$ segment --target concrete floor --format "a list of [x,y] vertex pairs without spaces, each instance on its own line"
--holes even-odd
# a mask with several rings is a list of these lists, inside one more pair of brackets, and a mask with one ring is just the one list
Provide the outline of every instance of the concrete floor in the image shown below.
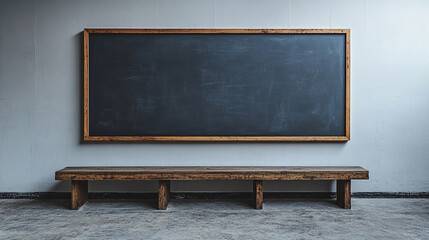
[[264,201],[264,210],[254,210],[246,200],[199,201],[193,200],[173,200],[166,211],[154,210],[155,202],[131,200],[91,200],[78,211],[68,210],[68,200],[32,200],[4,199],[0,200],[0,239],[378,239],[429,239],[429,199],[360,199],[352,198],[352,210],[341,209],[331,200],[268,199]]

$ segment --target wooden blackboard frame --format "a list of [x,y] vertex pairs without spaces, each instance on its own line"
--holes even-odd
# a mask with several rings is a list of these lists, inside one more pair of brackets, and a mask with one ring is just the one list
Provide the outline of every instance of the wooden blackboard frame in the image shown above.
[[[84,75],[83,124],[84,131],[83,136],[83,141],[192,141],[243,142],[251,141],[256,142],[262,141],[283,142],[344,142],[350,140],[350,29],[84,29]],[[232,34],[344,34],[346,40],[345,44],[346,48],[345,71],[346,75],[345,92],[345,136],[90,136],[89,131],[89,75],[89,34],[101,34],[105,33],[137,34]]]

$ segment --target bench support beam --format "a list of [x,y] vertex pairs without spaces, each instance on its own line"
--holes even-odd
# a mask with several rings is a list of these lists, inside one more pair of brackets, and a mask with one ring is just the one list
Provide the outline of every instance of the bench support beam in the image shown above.
[[350,209],[351,207],[351,180],[337,180],[337,203],[342,207],[345,209]]
[[263,193],[262,180],[254,180],[253,183],[253,197],[255,206],[256,207],[254,208],[259,210],[263,208]]
[[71,183],[71,209],[73,210],[77,210],[88,201],[88,181],[86,180],[82,180],[76,181],[78,180],[72,180]]
[[170,181],[168,180],[161,180],[159,181],[158,198],[158,209],[161,210],[166,210],[167,208],[167,206],[170,200]]

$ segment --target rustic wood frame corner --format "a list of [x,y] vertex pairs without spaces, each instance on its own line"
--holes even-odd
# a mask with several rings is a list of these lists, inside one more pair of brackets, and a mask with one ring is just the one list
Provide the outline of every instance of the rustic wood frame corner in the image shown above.
[[[84,57],[83,112],[83,140],[86,141],[179,141],[199,141],[234,142],[257,142],[261,141],[270,142],[345,142],[350,140],[350,47],[350,29],[84,29]],[[196,33],[211,34],[304,34],[344,34],[346,39],[345,45],[346,60],[345,67],[346,80],[345,98],[345,136],[90,136],[89,133],[89,44],[89,34],[96,34],[98,33],[147,34],[169,34],[173,33],[188,34]]]

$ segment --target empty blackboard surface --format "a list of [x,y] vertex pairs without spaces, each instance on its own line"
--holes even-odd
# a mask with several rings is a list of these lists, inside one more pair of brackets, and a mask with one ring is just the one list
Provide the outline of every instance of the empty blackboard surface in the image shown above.
[[201,30],[134,30],[85,30],[85,140],[272,140],[297,140],[344,141],[349,139],[348,94],[348,30],[282,30],[262,31],[252,30],[222,30],[208,32]]

